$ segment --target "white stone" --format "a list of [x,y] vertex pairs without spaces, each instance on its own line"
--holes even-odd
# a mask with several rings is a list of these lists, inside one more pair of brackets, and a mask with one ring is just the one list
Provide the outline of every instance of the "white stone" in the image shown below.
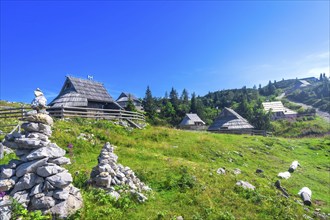
[[70,184],[73,180],[71,174],[67,172],[62,172],[55,175],[47,177],[46,180],[54,186],[54,187],[59,188],[64,188]]

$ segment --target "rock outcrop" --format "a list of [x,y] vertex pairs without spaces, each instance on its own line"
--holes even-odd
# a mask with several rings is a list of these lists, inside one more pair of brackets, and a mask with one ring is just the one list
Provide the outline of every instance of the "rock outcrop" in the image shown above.
[[[120,197],[120,193],[125,192],[129,192],[136,196],[139,202],[144,202],[148,198],[141,192],[146,191],[152,190],[142,182],[136,177],[134,172],[129,168],[117,163],[118,156],[114,152],[114,147],[107,142],[102,149],[100,154],[98,158],[98,165],[92,169],[89,182],[92,186],[106,190],[109,194],[118,199]],[[115,186],[123,186],[122,189],[116,190]]]
[[[50,213],[61,218],[65,218],[74,213],[83,206],[82,197],[79,190],[72,185],[73,180],[71,175],[62,165],[70,163],[69,159],[65,157],[65,150],[48,140],[52,133],[51,128],[53,124],[52,118],[44,111],[30,111],[26,118],[27,122],[22,124],[23,132],[15,132],[6,136],[3,145],[13,149],[20,160],[11,160],[9,164],[0,166],[1,171],[0,178],[0,191],[12,197],[29,210],[40,210],[44,213]],[[0,215],[4,215],[8,216],[8,211],[10,207],[10,203],[2,197],[0,200]]]

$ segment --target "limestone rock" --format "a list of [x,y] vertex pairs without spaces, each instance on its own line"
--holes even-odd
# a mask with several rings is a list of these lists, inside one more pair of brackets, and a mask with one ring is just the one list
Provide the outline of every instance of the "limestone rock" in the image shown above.
[[57,204],[47,211],[45,212],[47,213],[51,213],[57,215],[61,218],[65,218],[70,215],[74,213],[79,209],[82,207],[83,203],[81,195],[79,196],[81,197],[76,197],[70,194],[69,193],[68,199]]
[[45,147],[42,147],[31,152],[26,158],[29,160],[34,160],[36,159],[48,157],[49,158],[56,158],[63,157],[65,154],[65,150],[64,150],[56,145],[57,144],[52,143]]
[[16,176],[19,177],[23,176],[26,173],[30,173],[35,172],[38,167],[42,166],[47,163],[48,158],[43,158],[45,159],[38,160],[34,160],[30,162],[24,163],[18,166],[16,170]]
[[39,198],[34,197],[32,198],[31,203],[30,209],[33,210],[38,210],[49,209],[55,205],[55,199],[49,196],[44,196]]
[[62,172],[55,175],[47,177],[46,179],[49,183],[58,188],[64,188],[70,184],[73,180],[71,174],[67,172]]
[[61,167],[56,165],[57,164],[47,164],[47,165],[40,167],[37,168],[36,172],[39,176],[46,177],[56,174],[65,170],[65,169]]
[[254,186],[251,184],[245,181],[239,181],[235,184],[242,187],[245,189],[248,189],[255,190],[255,186]]
[[1,168],[0,171],[0,178],[5,178],[7,179],[11,177],[15,174],[15,170],[14,169],[6,168]]
[[217,170],[217,174],[225,174],[226,173],[225,168],[220,168]]
[[60,157],[58,158],[51,158],[47,161],[50,163],[57,164],[55,165],[60,165],[71,164],[71,162],[69,158],[64,157]]
[[32,173],[26,173],[24,176],[19,179],[14,188],[11,192],[11,195],[15,194],[16,192],[28,189],[30,189],[35,185],[39,183],[43,182],[43,178],[37,176],[36,174]]
[[25,119],[30,122],[38,122],[51,126],[53,126],[53,120],[49,115],[41,113],[38,113],[34,115],[30,115],[27,117]]

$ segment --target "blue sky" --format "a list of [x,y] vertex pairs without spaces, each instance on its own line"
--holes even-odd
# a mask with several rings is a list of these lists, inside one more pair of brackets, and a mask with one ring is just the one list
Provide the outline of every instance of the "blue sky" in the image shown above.
[[0,100],[30,102],[33,98],[33,90],[38,87],[43,90],[49,102],[58,94],[67,75],[85,78],[89,75],[93,75],[95,80],[103,83],[115,100],[122,91],[129,92],[143,98],[148,84],[154,96],[161,97],[173,87],[180,93],[184,89],[202,96],[211,91],[257,85],[264,85],[270,80],[278,80],[298,77],[317,76],[322,72],[329,74],[329,1],[43,1],[1,1],[1,51]]

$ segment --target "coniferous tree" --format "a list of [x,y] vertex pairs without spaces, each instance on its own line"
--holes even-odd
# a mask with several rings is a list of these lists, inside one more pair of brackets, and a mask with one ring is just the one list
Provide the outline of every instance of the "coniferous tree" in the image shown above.
[[149,116],[152,120],[155,115],[156,111],[156,106],[155,108],[154,100],[152,96],[151,90],[150,89],[148,85],[145,95],[145,99],[144,97],[143,103],[144,109],[147,114],[147,116]]
[[197,113],[197,106],[196,95],[194,91],[192,94],[191,101],[190,112],[195,113]]
[[177,91],[172,87],[171,91],[170,92],[169,98],[171,103],[175,110],[176,111],[178,110],[179,106],[179,100]]
[[129,95],[127,104],[125,109],[128,111],[137,111],[132,99],[130,95]]

